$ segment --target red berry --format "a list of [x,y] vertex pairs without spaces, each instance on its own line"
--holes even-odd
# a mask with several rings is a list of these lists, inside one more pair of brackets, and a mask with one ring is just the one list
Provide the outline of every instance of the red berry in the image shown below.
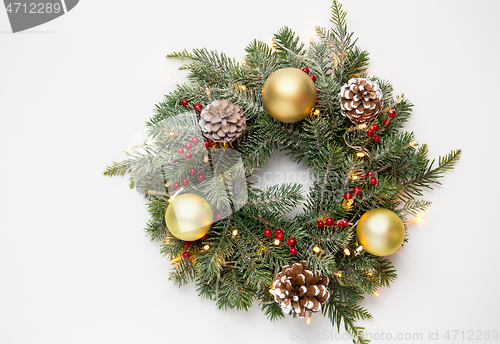
[[376,185],[377,183],[377,179],[375,178],[371,178],[370,181],[369,181],[372,186]]
[[371,177],[375,174],[373,170],[372,172],[371,170],[367,172],[368,177]]
[[180,187],[180,183],[178,182],[174,182],[173,184],[173,188],[176,189],[178,189]]
[[384,120],[384,125],[387,126],[391,124],[391,122],[389,118],[388,118]]
[[352,194],[350,193],[346,193],[344,196],[345,200],[350,200],[352,198]]
[[197,172],[198,171],[194,168],[192,168],[189,170],[189,174],[191,175],[195,175]]
[[191,159],[192,158],[192,154],[189,152],[188,151],[185,155],[186,159]]
[[202,174],[200,174],[197,178],[199,182],[203,182],[205,180],[205,176]]
[[309,75],[312,81],[315,82],[316,80],[316,76],[313,74],[311,74]]
[[264,236],[269,237],[270,237],[272,233],[271,230],[267,229],[264,231]]
[[372,127],[373,130],[375,131],[379,130],[379,125],[378,124],[374,124]]
[[275,232],[276,234],[280,233],[278,234],[283,234],[283,231],[281,229],[277,229]]
[[221,213],[217,213],[216,215],[216,219],[219,220],[223,219],[222,218],[222,214]]
[[184,149],[182,148],[178,148],[178,152],[177,150],[178,154],[183,154],[184,153]]
[[202,240],[206,240],[208,237],[207,233],[206,236],[205,234],[202,238]]
[[205,140],[204,142],[204,146],[207,147],[207,148],[211,146],[211,142],[209,140]]
[[186,150],[188,150],[192,149],[193,146],[191,142],[186,142],[185,145]]
[[201,111],[202,107],[202,105],[198,103],[197,102],[194,106],[194,109],[197,111]]
[[388,116],[391,118],[397,117],[396,116],[397,114],[395,110],[391,110],[388,112]]
[[189,258],[189,253],[187,252],[183,252],[182,254],[182,258],[187,259]]
[[186,99],[182,99],[181,101],[181,105],[186,106],[188,105],[188,100]]
[[323,228],[325,224],[323,221],[319,221],[318,220],[317,225],[319,228]]
[[329,217],[327,219],[326,217],[325,223],[328,227],[329,226],[333,225],[334,221],[333,218]]
[[374,132],[374,130],[372,129],[368,129],[367,132],[366,131],[368,137],[369,137],[373,136]]
[[374,136],[373,139],[374,144],[375,143],[379,143],[380,141],[380,137],[378,136]]
[[276,239],[280,241],[283,241],[284,239],[284,235],[281,233],[277,233],[276,235]]
[[365,173],[359,173],[358,176],[360,179],[365,179],[366,177]]
[[297,245],[296,244],[296,239],[292,238],[289,238],[288,241],[288,245],[293,246]]
[[196,137],[195,137],[191,139],[192,144],[198,144],[199,143],[199,139]]
[[293,247],[289,249],[289,253],[292,255],[296,255],[297,253],[297,249]]
[[357,186],[353,188],[353,191],[354,195],[358,195],[361,194],[361,188]]
[[189,248],[191,246],[191,242],[187,241],[183,242],[183,244],[185,248]]
[[342,219],[338,221],[337,225],[342,228],[347,226],[348,224],[348,220],[344,219]]
[[303,70],[302,71],[308,74],[309,74],[310,70],[306,67],[305,67],[301,69]]
[[183,178],[181,181],[181,184],[184,186],[188,185],[189,181],[187,178]]

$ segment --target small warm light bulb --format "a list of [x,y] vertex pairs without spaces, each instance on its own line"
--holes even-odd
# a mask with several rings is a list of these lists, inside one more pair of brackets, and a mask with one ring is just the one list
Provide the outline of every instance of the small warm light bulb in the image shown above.
[[169,81],[176,85],[178,85],[178,83],[170,76],[168,75],[166,76]]
[[246,86],[241,84],[239,84],[238,87],[240,90],[245,91],[247,90]]
[[270,294],[274,295],[274,288],[270,288],[269,291]]
[[353,175],[352,174],[351,179],[354,181],[358,180],[359,176],[358,178],[358,175]]
[[396,103],[400,103],[403,99],[404,98],[400,96],[396,101]]
[[360,158],[362,158],[366,155],[365,154],[364,152],[360,152],[356,153],[356,156]]
[[311,322],[311,316],[308,316],[306,322],[308,326]]
[[169,133],[169,136],[173,136],[174,134],[173,130],[172,132]]
[[243,67],[246,67],[247,65],[246,59],[244,58],[243,57],[241,62]]
[[314,115],[318,116],[320,114],[320,110],[316,109],[314,112]]
[[336,274],[339,278],[342,277],[342,273],[341,272],[337,272]]
[[374,275],[372,274],[374,273],[370,272],[366,274],[371,277]]
[[278,246],[280,244],[280,240],[276,239],[274,242],[274,245]]
[[374,296],[378,297],[379,295],[379,293],[375,291],[373,293]]
[[363,124],[358,125],[358,129],[361,130],[366,128],[367,126],[367,124],[365,123],[361,123]]
[[238,234],[238,230],[236,229],[234,230],[233,230],[232,234],[233,238]]
[[208,244],[206,245],[204,245],[203,248],[206,252],[210,247]]
[[418,141],[417,140],[413,140],[409,142],[407,146],[407,147],[411,147],[416,145],[417,143],[418,145]]
[[346,256],[350,256],[351,253],[349,249],[348,248],[344,248],[344,253]]
[[315,253],[319,253],[321,251],[320,247],[316,246],[313,248],[313,250]]
[[420,216],[416,216],[418,217],[415,217],[413,221],[416,223],[422,222],[422,217]]

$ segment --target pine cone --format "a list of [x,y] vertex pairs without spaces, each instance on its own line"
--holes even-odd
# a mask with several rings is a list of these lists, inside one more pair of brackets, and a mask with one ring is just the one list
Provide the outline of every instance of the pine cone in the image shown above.
[[221,100],[215,100],[201,111],[199,124],[203,133],[210,141],[227,143],[233,141],[240,137],[246,128],[246,119],[241,108],[237,105],[223,99]]
[[383,95],[376,82],[363,78],[351,78],[346,85],[341,86],[341,104],[342,114],[347,117],[355,124],[359,124],[367,122],[377,117],[383,106]]
[[304,261],[285,266],[281,272],[277,274],[273,284],[275,301],[279,303],[282,308],[286,313],[292,310],[300,317],[305,317],[306,312],[318,312],[321,308],[321,304],[327,301],[329,297],[329,293],[327,289],[328,283],[328,278],[307,268],[307,265]]

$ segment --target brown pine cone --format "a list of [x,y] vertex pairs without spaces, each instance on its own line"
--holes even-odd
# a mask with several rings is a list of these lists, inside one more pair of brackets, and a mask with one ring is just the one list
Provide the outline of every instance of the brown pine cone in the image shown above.
[[348,117],[354,124],[359,124],[368,122],[377,117],[383,106],[383,95],[377,83],[365,78],[352,78],[346,84],[341,87],[341,111],[343,115]]
[[285,266],[281,272],[277,274],[273,283],[274,295],[275,301],[279,303],[282,308],[286,313],[292,310],[300,317],[305,317],[307,312],[317,312],[321,310],[321,304],[327,301],[329,297],[329,293],[327,289],[328,283],[328,278],[322,275],[317,272],[315,273],[307,267],[304,261]]
[[201,111],[199,124],[204,135],[213,142],[219,142],[228,143],[233,141],[240,137],[246,128],[246,119],[241,108],[237,105],[223,99],[221,100],[215,100]]

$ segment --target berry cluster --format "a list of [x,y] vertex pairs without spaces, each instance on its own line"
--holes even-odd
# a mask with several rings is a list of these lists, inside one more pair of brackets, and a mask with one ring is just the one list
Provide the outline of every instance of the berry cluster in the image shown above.
[[[297,243],[295,238],[289,238],[286,244],[289,246],[289,253],[292,255],[296,255],[298,250],[294,247]],[[285,237],[282,229],[277,229],[274,233],[275,235],[277,240],[280,242],[284,241]],[[268,227],[264,232],[264,236],[269,237],[273,234],[273,233]]]
[[334,219],[332,217],[328,217],[323,221],[324,220],[320,220],[317,222],[317,226],[320,228],[324,228],[325,226],[329,227],[333,226],[333,229],[336,229],[337,227],[342,228],[346,227],[349,225],[349,221],[345,219],[342,219],[338,220],[336,224],[335,223]]
[[[193,145],[199,144],[199,140],[196,136],[189,141],[184,144],[184,149],[183,147],[179,147],[177,151],[178,155],[184,155],[186,159],[191,159],[192,157],[192,153],[188,151],[193,148]],[[184,186],[188,185],[189,181],[187,178],[183,178],[179,184],[179,182],[175,182],[173,183],[173,187],[174,189],[178,189],[182,183],[183,187]],[[200,173],[197,177],[198,182],[202,182],[206,179],[205,178],[204,174]],[[198,172],[195,168],[190,168],[189,173],[191,176],[195,176]],[[207,146],[207,142],[210,144],[210,143],[207,139],[205,142],[205,146]],[[186,154],[185,150],[187,150]]]
[[300,69],[304,72],[309,75],[309,76],[314,83],[316,80],[316,76],[314,74],[310,74],[310,72],[309,68],[305,67],[304,68]]
[[[203,109],[202,105],[200,103],[196,103],[195,105],[194,103],[193,109],[199,114],[201,114],[201,110]],[[189,103],[187,99],[182,99],[181,101],[181,105],[187,107],[189,106]]]
[[[366,132],[367,136],[373,139],[371,140],[375,143],[380,143],[381,139],[380,136],[374,134],[381,128],[378,124],[373,124]],[[388,113],[388,117],[390,117],[384,120],[384,126],[388,126],[392,123],[390,119],[396,117],[397,114],[396,111],[391,109]]]

